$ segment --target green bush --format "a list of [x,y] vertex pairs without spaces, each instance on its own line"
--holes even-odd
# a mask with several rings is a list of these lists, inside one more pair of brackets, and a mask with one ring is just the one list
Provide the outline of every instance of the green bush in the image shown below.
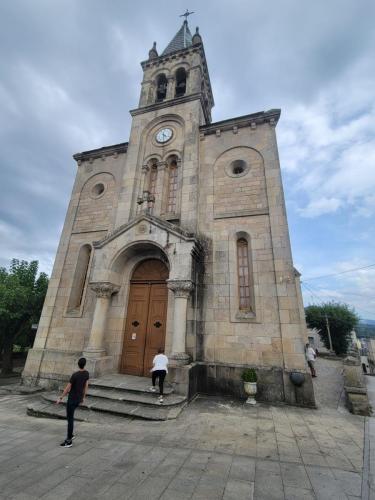
[[256,372],[254,368],[247,368],[249,369],[245,369],[242,374],[241,377],[244,382],[253,382],[251,383],[257,382],[257,376]]

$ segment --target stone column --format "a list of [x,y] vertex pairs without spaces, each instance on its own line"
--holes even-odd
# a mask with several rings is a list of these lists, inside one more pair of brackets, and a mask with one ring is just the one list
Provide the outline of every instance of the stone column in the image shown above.
[[189,296],[194,288],[193,282],[189,280],[175,280],[167,280],[167,287],[174,292],[174,316],[173,327],[172,350],[170,357],[174,362],[174,364],[183,365],[189,363],[189,356],[186,352],[186,334],[187,312],[187,305]]
[[94,283],[90,283],[90,288],[95,291],[97,297],[95,307],[89,342],[83,354],[86,357],[96,358],[105,356],[105,350],[103,344],[107,315],[112,294],[118,292],[119,287],[109,282],[98,282]]
[[166,99],[172,99],[174,98],[175,90],[175,80],[174,76],[169,76],[167,79],[167,88]]

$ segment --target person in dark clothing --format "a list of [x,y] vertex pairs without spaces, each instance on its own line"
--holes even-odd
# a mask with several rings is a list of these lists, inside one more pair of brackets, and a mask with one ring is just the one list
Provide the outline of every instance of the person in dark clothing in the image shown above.
[[85,358],[80,358],[78,362],[79,371],[73,373],[68,384],[65,388],[62,395],[57,399],[56,404],[61,403],[64,397],[68,394],[68,399],[66,408],[68,425],[67,426],[67,438],[60,445],[64,447],[71,447],[74,436],[73,432],[74,426],[74,413],[77,407],[83,402],[87,392],[89,376],[89,372],[85,370],[86,360]]

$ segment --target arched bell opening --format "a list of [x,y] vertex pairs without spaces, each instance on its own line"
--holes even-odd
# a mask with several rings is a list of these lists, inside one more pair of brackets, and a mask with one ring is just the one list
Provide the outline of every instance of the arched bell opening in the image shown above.
[[149,376],[153,358],[157,353],[159,348],[165,348],[165,342],[167,319],[168,297],[167,280],[169,276],[169,269],[163,261],[155,258],[143,259],[133,270],[130,280],[130,284],[124,336],[123,349],[120,369],[121,373],[142,376]]
[[176,72],[175,80],[176,82],[175,93],[175,97],[180,97],[186,94],[186,81],[187,77],[185,68],[179,68]]
[[156,82],[156,102],[161,102],[166,98],[167,90],[167,79],[164,73],[163,73],[159,75],[158,76]]

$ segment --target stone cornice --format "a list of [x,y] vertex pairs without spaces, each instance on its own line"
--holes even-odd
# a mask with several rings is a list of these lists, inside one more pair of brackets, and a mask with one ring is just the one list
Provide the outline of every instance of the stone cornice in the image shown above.
[[[130,111],[130,115],[134,116],[149,112],[167,108],[168,107],[175,106],[184,103],[200,99],[203,110],[205,111],[204,100],[203,102],[202,92],[192,94],[181,97],[165,100],[157,103],[153,103],[149,105],[134,109]],[[206,120],[209,124],[210,120],[206,117]]]
[[241,210],[224,213],[218,213],[214,215],[214,219],[236,218],[241,217],[258,216],[265,215],[269,215],[269,211],[268,208],[261,208],[263,209]]
[[232,118],[207,125],[200,126],[200,130],[201,134],[206,135],[215,134],[219,131],[224,131],[247,127],[256,128],[257,125],[268,123],[272,126],[276,126],[280,117],[281,111],[280,109],[272,109],[270,110]]
[[295,277],[299,278],[301,275],[301,274],[294,266],[293,268],[293,272]]
[[106,146],[96,149],[74,154],[73,157],[77,162],[83,161],[87,161],[91,159],[101,158],[106,156],[110,156],[119,154],[126,153],[128,148],[128,142],[114,145]]

